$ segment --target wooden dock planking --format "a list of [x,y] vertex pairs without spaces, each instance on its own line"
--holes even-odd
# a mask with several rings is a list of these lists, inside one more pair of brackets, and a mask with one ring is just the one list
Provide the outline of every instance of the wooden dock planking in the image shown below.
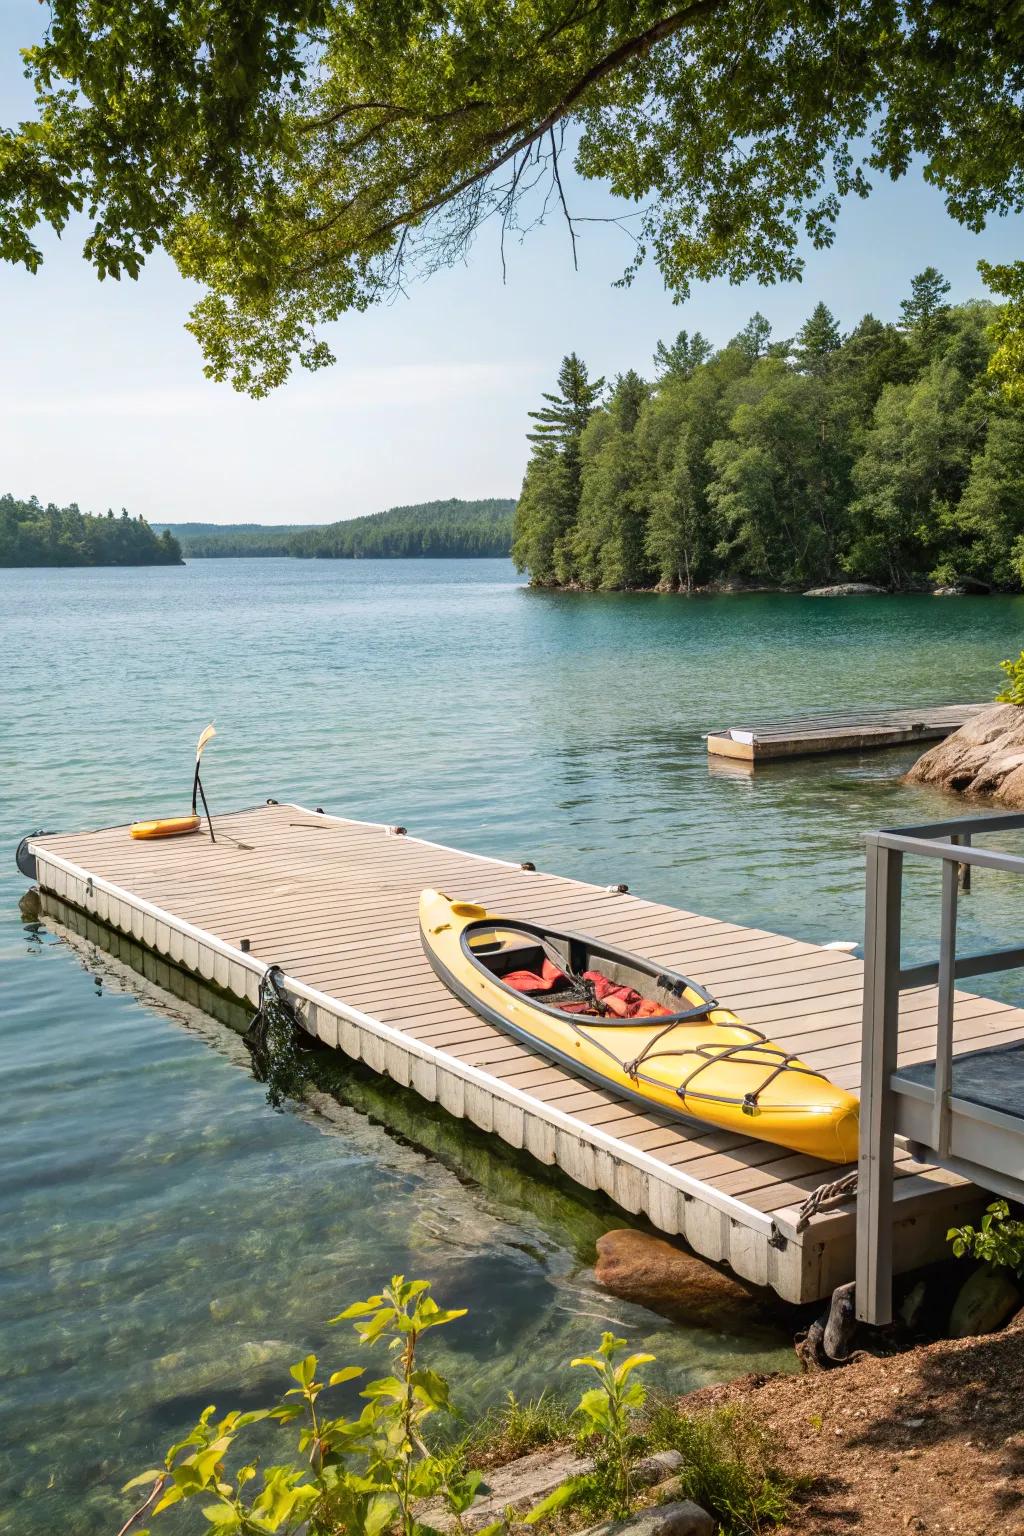
[[780,721],[719,729],[706,734],[708,754],[750,764],[792,757],[859,751],[943,739],[989,706],[981,703],[894,709],[854,711],[835,711],[795,717]]
[[[853,1271],[852,1209],[820,1213],[798,1233],[795,1209],[806,1194],[841,1170],[763,1142],[679,1121],[576,1076],[466,1010],[435,978],[418,942],[417,901],[422,886],[438,885],[502,910],[613,938],[707,984],[723,1003],[847,1087],[858,1084],[862,966],[850,955],[495,860],[291,806],[268,805],[217,819],[218,843],[199,836],[163,843],[132,842],[125,828],[31,839],[41,886],[204,979],[254,1003],[264,966],[280,964],[306,1027],[324,1040],[539,1158],[688,1241],[698,1251],[794,1301],[816,1300]],[[897,1153],[897,1224],[904,1268],[942,1251],[945,1228],[978,1197],[970,1186]],[[958,1051],[1024,1037],[1024,1011],[959,993],[955,1025]],[[904,995],[901,1011],[900,1064],[929,1058],[934,1048],[936,989],[926,987]]]

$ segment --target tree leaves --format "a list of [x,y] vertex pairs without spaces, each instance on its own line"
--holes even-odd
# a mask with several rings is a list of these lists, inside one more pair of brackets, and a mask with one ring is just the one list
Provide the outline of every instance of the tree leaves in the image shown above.
[[[87,209],[86,255],[101,276],[133,277],[158,245],[204,290],[187,324],[202,346],[207,375],[257,396],[280,386],[295,365],[315,370],[332,362],[322,325],[392,295],[411,280],[463,259],[483,221],[495,217],[506,232],[529,228],[548,194],[564,207],[572,241],[572,189],[562,164],[568,131],[575,139],[574,170],[632,205],[635,254],[622,280],[653,258],[673,296],[685,297],[695,279],[786,281],[802,272],[801,241],[827,248],[844,198],[869,196],[872,176],[900,177],[917,157],[954,217],[977,230],[990,215],[1024,207],[1024,149],[1019,127],[1020,24],[1015,9],[987,0],[963,7],[952,0],[859,0],[838,10],[806,0],[770,0],[755,7],[733,0],[604,0],[567,11],[561,0],[461,0],[426,9],[407,0],[252,0],[242,9],[213,0],[135,0],[94,17],[92,0],[53,0],[46,37],[24,55],[39,97],[36,117],[0,132],[0,257],[36,269],[42,257],[32,232],[41,220],[60,230],[75,209]],[[1010,330],[1004,360],[1021,377]]]

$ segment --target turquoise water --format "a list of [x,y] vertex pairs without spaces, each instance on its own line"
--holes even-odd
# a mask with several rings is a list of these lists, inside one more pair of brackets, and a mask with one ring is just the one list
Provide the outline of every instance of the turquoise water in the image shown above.
[[[1024,600],[721,598],[557,595],[524,591],[505,562],[351,562],[221,561],[175,569],[0,572],[0,849],[0,1010],[6,1090],[0,1133],[0,1380],[0,1531],[109,1533],[125,1516],[117,1489],[208,1402],[253,1404],[275,1393],[285,1365],[312,1347],[348,1351],[322,1320],[396,1269],[433,1278],[442,1299],[472,1309],[438,1346],[466,1407],[558,1382],[560,1365],[611,1320],[658,1355],[660,1379],[677,1389],[789,1361],[787,1335],[768,1326],[725,1334],[676,1326],[598,1293],[590,1276],[595,1236],[623,1219],[387,1086],[352,1077],[329,1114],[269,1111],[235,1034],[207,995],[169,998],[98,949],[63,943],[48,920],[21,912],[12,849],[25,830],[108,824],[186,804],[193,742],[210,717],[218,724],[205,775],[214,810],[286,797],[371,820],[400,821],[417,834],[602,882],[625,881],[640,894],[819,941],[861,937],[862,834],[872,827],[943,815],[949,801],[898,782],[912,754],[900,752],[781,765],[757,773],[709,768],[700,733],[713,726],[802,709],[987,698],[998,684],[997,660],[1021,649]],[[965,904],[965,931],[1000,943],[1019,938],[1011,885],[986,875]],[[938,930],[931,871],[910,878],[909,947],[925,952]]]

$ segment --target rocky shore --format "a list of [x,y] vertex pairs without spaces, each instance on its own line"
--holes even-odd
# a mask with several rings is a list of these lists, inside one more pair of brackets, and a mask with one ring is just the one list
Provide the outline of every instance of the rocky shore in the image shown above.
[[922,756],[907,773],[907,782],[924,784],[987,800],[1006,809],[1024,809],[1024,708],[1014,704],[994,704]]

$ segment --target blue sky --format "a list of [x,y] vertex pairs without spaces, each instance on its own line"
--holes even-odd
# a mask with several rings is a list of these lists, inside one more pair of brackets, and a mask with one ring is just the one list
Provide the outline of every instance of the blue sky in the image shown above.
[[[893,319],[915,273],[932,262],[951,280],[956,301],[984,293],[975,262],[1024,255],[1024,219],[1001,220],[976,237],[949,220],[939,196],[917,174],[845,209],[832,251],[808,254],[803,283],[768,288],[719,282],[699,287],[686,305],[673,306],[653,266],[625,291],[612,286],[629,257],[628,239],[614,227],[584,224],[576,274],[564,226],[556,219],[510,251],[504,284],[494,237],[483,236],[466,265],[431,279],[388,307],[345,318],[326,332],[339,362],[321,374],[298,376],[269,401],[251,401],[203,378],[198,347],[183,328],[191,292],[162,255],[152,259],[139,282],[99,283],[81,256],[82,227],[42,240],[47,259],[38,275],[0,265],[0,317],[4,364],[0,386],[0,489],[98,510],[125,505],[155,521],[320,522],[436,497],[516,495],[525,465],[527,412],[551,384],[563,353],[576,349],[598,374],[648,368],[656,340],[699,327],[718,345],[728,340],[756,308],[767,314],[777,335],[792,335],[817,301],[826,301],[846,328],[868,310]],[[34,40],[45,13],[36,0],[5,0],[0,10],[0,100],[7,123],[30,107],[16,48]],[[576,213],[605,213],[598,189],[574,185],[568,195]]]

